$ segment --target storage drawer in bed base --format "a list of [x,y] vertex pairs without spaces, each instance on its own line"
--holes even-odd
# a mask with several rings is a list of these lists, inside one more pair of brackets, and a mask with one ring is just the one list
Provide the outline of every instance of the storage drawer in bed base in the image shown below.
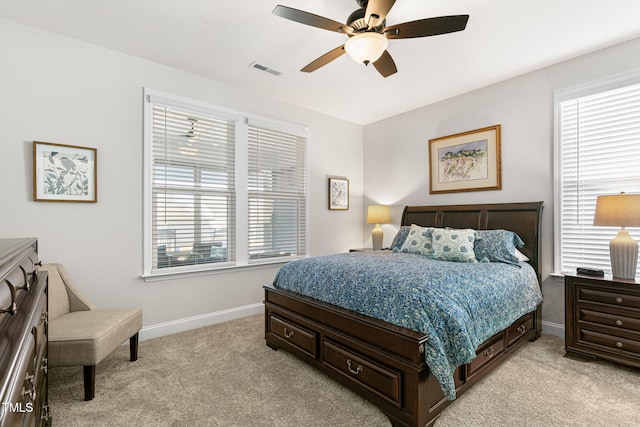
[[323,340],[321,345],[322,351],[322,363],[338,373],[359,383],[393,404],[397,406],[401,406],[401,393],[400,389],[402,378],[401,372],[389,367],[383,365],[379,362],[371,359],[364,355],[351,350],[329,340]]
[[267,334],[271,334],[288,343],[314,359],[317,357],[317,333],[300,325],[293,321],[289,320],[271,313],[268,318],[267,327]]

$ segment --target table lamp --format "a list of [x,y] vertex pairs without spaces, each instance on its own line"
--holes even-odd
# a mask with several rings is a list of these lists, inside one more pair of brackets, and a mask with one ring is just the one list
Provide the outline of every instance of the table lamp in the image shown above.
[[636,271],[638,256],[638,244],[624,227],[633,227],[640,226],[640,195],[622,193],[617,195],[598,196],[596,204],[593,226],[617,226],[621,227],[616,237],[610,241],[610,257],[613,277],[627,279],[634,279],[636,275]]
[[379,224],[390,223],[390,211],[389,206],[379,205],[372,205],[368,207],[367,220],[367,224],[376,224],[372,232],[372,236],[373,250],[379,250],[382,248],[383,236],[383,231]]

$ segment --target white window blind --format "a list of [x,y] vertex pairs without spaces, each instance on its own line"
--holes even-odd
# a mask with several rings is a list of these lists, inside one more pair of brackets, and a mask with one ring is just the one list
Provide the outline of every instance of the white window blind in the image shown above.
[[235,258],[235,122],[229,119],[152,101],[151,198],[151,272],[191,268],[213,263],[232,263]]
[[151,281],[183,274],[230,268],[242,268],[255,264],[281,263],[308,254],[307,130],[304,126],[245,114],[222,107],[145,88],[144,103],[144,250],[143,277]]
[[248,255],[250,261],[306,255],[306,218],[307,214],[306,199],[306,137],[256,124],[250,121],[248,128],[248,209],[249,229]]
[[[578,266],[601,268],[610,273],[609,242],[619,231],[613,227],[596,227],[592,225],[596,200],[599,195],[640,192],[640,84],[634,83],[611,89],[593,92],[586,95],[560,98],[557,103],[558,137],[556,152],[559,156],[560,180],[559,196],[556,201],[559,230],[559,243],[556,247],[556,271],[561,272],[575,271]],[[630,232],[634,239],[640,240],[640,230],[631,228]]]

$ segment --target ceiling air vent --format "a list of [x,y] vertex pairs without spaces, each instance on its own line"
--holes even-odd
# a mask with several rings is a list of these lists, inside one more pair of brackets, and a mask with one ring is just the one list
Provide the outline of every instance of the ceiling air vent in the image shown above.
[[283,73],[279,71],[268,67],[258,63],[254,61],[249,66],[252,68],[265,72],[269,73],[276,76],[279,76]]

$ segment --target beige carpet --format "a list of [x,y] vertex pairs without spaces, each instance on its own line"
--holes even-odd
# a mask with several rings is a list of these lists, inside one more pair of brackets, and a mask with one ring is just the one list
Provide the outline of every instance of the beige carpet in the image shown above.
[[[56,427],[116,426],[155,427],[159,426],[318,427],[332,426],[387,427],[391,424],[378,409],[347,389],[283,351],[274,351],[266,346],[263,337],[263,316],[258,315],[191,331],[141,342],[138,362],[128,362],[128,346],[121,347],[98,366],[96,376],[96,398],[89,402],[83,402],[82,368],[54,368],[50,370],[50,400],[53,423]],[[442,413],[435,427],[491,426],[640,426],[640,370],[626,368],[604,362],[585,363],[563,358],[563,341],[555,337],[543,335],[539,340],[526,346]]]

